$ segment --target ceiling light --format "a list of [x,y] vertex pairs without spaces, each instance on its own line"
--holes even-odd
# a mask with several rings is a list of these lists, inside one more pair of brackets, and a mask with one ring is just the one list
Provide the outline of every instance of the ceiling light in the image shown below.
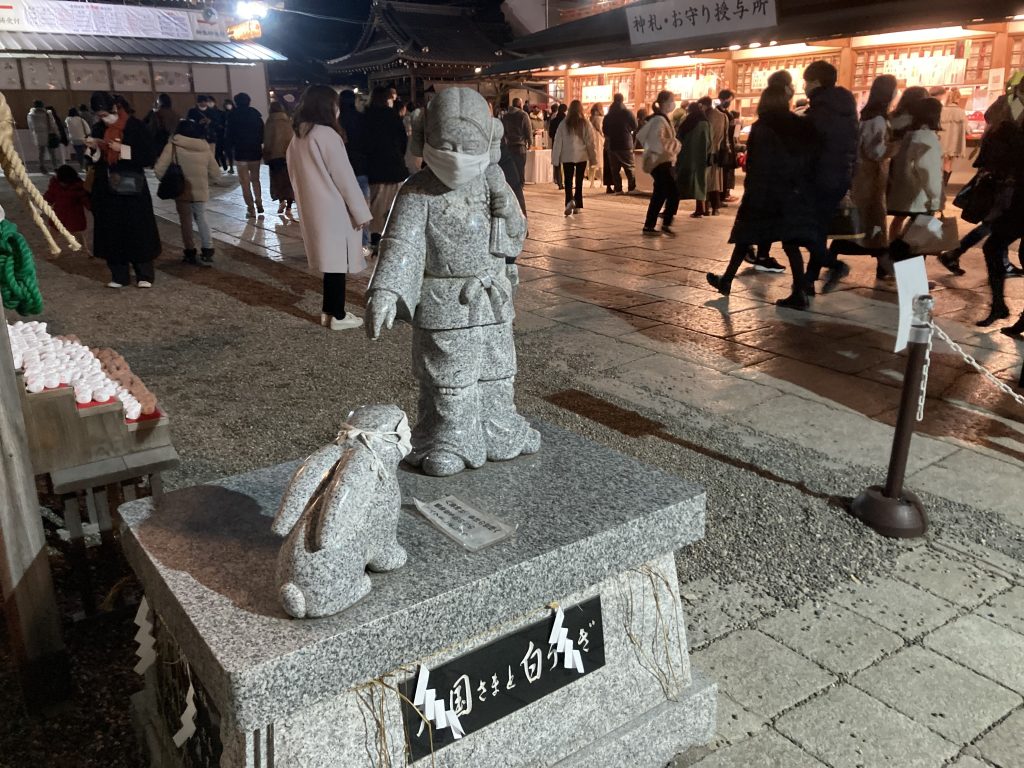
[[778,41],[774,40],[773,40],[769,42],[769,46],[776,46],[778,45]]
[[577,61],[576,63],[572,63],[571,66],[572,69],[577,69],[581,66],[580,65]]
[[561,71],[565,71],[567,68],[567,66],[563,64],[561,65],[559,65],[558,70]]
[[737,51],[741,49],[741,45],[735,44],[729,46],[728,50],[733,51]]
[[761,47],[761,43],[759,42],[751,42],[748,47],[751,49],[756,49]]
[[474,72],[478,74],[482,72],[482,68],[480,67],[476,67],[474,70]]

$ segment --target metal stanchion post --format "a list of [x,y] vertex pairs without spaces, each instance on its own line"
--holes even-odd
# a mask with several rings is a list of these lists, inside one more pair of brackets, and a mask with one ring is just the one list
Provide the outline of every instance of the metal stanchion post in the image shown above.
[[851,513],[865,524],[884,536],[899,538],[912,538],[922,536],[927,529],[927,516],[919,498],[903,487],[910,447],[920,399],[924,397],[922,390],[922,380],[931,334],[931,319],[934,302],[931,296],[918,296],[913,303],[913,323],[908,344],[908,358],[885,487],[872,485],[851,502]]

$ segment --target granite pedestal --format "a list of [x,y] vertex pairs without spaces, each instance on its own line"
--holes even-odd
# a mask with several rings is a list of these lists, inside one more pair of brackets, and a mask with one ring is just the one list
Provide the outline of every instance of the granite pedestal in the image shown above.
[[[272,573],[280,541],[270,533],[270,522],[295,462],[123,505],[124,548],[152,607],[159,658],[146,674],[146,688],[132,699],[151,765],[256,767],[399,766],[409,762],[398,685],[414,676],[421,662],[433,669],[529,625],[551,619],[553,600],[566,609],[600,595],[605,665],[416,762],[426,766],[664,766],[680,749],[709,740],[714,729],[716,686],[690,667],[673,552],[703,537],[705,497],[700,488],[560,429],[541,424],[542,452],[444,479],[399,471],[405,506],[397,537],[409,554],[408,564],[396,572],[372,575],[373,589],[365,599],[333,618],[292,621],[279,606]],[[428,502],[452,494],[500,517],[518,528],[512,537],[474,554],[469,552],[410,510],[412,496]],[[195,690],[197,732],[178,750],[172,743],[190,681]]]

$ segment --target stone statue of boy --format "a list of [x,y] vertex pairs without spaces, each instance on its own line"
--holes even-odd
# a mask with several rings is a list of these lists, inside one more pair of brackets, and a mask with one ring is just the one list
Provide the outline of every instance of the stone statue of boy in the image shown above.
[[413,372],[419,383],[419,412],[412,438],[413,450],[406,460],[429,475],[448,476],[491,460],[505,460],[540,450],[540,436],[516,410],[514,402],[515,350],[513,336],[513,292],[518,280],[514,258],[520,253],[527,226],[517,201],[497,164],[503,130],[480,93],[466,88],[449,88],[438,94],[413,124],[412,152],[422,155],[427,167],[409,179],[398,194],[380,244],[379,260],[367,292],[366,331],[374,340],[398,318],[413,325]]

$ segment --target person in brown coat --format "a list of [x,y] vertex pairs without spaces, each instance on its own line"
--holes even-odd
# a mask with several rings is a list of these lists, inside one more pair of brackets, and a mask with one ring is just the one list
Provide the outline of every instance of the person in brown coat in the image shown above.
[[287,149],[294,134],[290,118],[280,102],[275,102],[270,105],[270,110],[265,129],[263,151],[263,160],[269,166],[271,198],[279,202],[278,215],[291,210],[295,197],[289,177],[286,157]]

